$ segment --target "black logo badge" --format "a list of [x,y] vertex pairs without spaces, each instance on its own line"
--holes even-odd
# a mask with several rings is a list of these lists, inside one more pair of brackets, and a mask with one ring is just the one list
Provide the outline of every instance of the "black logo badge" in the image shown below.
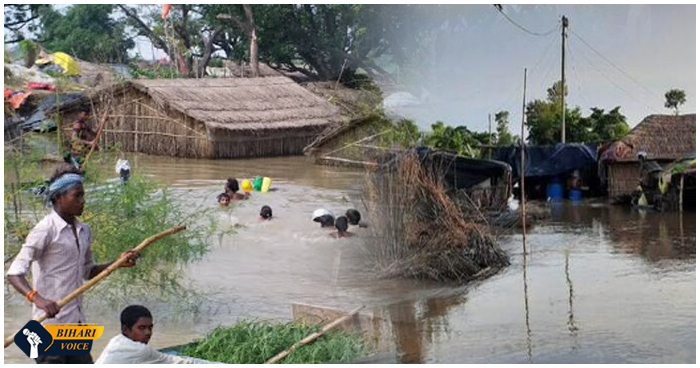
[[35,359],[46,350],[53,342],[53,337],[38,321],[31,320],[15,335],[14,340],[15,344],[30,358]]

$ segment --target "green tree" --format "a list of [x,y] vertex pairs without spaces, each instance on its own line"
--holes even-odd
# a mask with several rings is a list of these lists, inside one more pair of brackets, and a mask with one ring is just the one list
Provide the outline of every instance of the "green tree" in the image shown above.
[[391,135],[392,142],[401,146],[406,147],[413,145],[421,138],[421,134],[417,125],[413,120],[405,118],[393,123],[393,129]]
[[[555,82],[547,91],[547,100],[537,100],[529,102],[526,107],[526,112],[528,132],[528,142],[531,144],[555,144],[561,142],[561,97],[562,93],[561,82]],[[581,118],[581,112],[579,107],[566,109],[566,129],[567,141],[571,142],[584,141],[589,138],[586,134],[587,130],[578,123]],[[566,95],[567,90],[566,85],[563,91]]]
[[602,142],[614,140],[621,138],[629,132],[629,128],[625,116],[620,113],[620,105],[606,113],[604,109],[592,107],[590,116],[581,119],[581,123],[585,128],[589,129],[586,140],[591,141]]
[[39,42],[49,51],[63,51],[84,60],[99,62],[115,62],[122,63],[128,60],[128,50],[134,47],[134,42],[124,34],[124,24],[112,18],[114,5],[92,4],[78,4],[70,7],[65,15],[55,10],[44,9],[41,20],[43,31],[40,35]]
[[490,139],[494,139],[494,134],[489,135],[489,132],[472,132],[465,126],[458,126],[454,127],[447,125],[440,121],[431,125],[432,130],[428,136],[427,140],[427,144],[435,148],[452,151],[459,155],[474,157],[478,156],[480,152],[478,146],[488,144]]
[[495,118],[497,126],[496,128],[497,134],[497,145],[509,145],[513,144],[513,137],[509,130],[509,112],[504,110],[496,113]]
[[686,101],[686,95],[684,90],[674,88],[665,93],[665,100],[666,98],[665,107],[667,108],[674,109],[677,116],[679,113],[679,109],[680,105],[683,105]]

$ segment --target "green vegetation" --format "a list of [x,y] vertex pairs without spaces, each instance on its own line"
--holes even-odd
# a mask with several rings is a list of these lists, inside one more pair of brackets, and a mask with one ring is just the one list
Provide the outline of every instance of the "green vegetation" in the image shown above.
[[129,72],[132,78],[141,79],[168,79],[179,78],[179,72],[175,68],[166,66],[156,65],[155,67],[142,69],[135,65],[130,65]]
[[[572,108],[566,107],[566,142],[603,142],[618,139],[627,133],[629,129],[625,116],[621,114],[619,106],[606,113],[604,109],[593,107],[591,115],[583,118],[580,107],[576,106]],[[562,93],[561,82],[556,82],[547,91],[548,96],[546,100],[537,100],[529,102],[526,107],[527,125],[529,133],[528,140],[530,144],[555,144],[561,142],[561,97]],[[562,91],[566,95],[566,87]]]
[[[95,299],[111,302],[130,300],[136,297],[174,301],[175,307],[196,312],[202,297],[188,287],[182,274],[185,266],[198,260],[208,251],[209,245],[220,239],[231,230],[219,230],[216,225],[215,209],[203,203],[194,203],[189,194],[159,187],[157,183],[136,172],[126,185],[121,185],[102,172],[113,173],[110,169],[116,160],[116,155],[108,149],[93,154],[87,167],[85,185],[87,202],[81,220],[90,226],[93,240],[92,249],[96,263],[104,263],[116,259],[121,253],[138,245],[143,239],[177,225],[187,224],[186,230],[162,239],[144,251],[143,256],[136,267],[121,270],[113,274],[99,285],[91,294],[101,296]],[[41,149],[32,146],[32,140],[28,139],[23,150],[5,151],[5,241],[4,249],[6,256],[13,255],[18,250],[32,226],[44,216],[47,209],[43,204],[43,198],[30,193],[30,188],[41,185],[51,172],[54,165],[43,167],[39,162],[44,153]]]
[[123,63],[129,59],[127,51],[135,46],[134,40],[125,34],[125,23],[112,18],[116,6],[107,4],[77,4],[69,7],[65,15],[54,9],[46,8],[41,11],[41,17],[42,31],[39,36],[39,42],[50,52],[62,51],[84,60],[99,62]]
[[[186,346],[179,351],[183,355],[213,361],[235,364],[261,364],[310,334],[319,330],[321,326],[307,325],[293,322],[285,323],[275,323],[252,320],[244,320],[231,327],[217,327],[203,339]],[[368,349],[360,337],[337,330],[332,330],[311,344],[299,347],[281,362],[291,364],[334,363],[348,363],[366,354]]]
[[514,143],[514,137],[510,132],[508,127],[509,123],[508,119],[509,117],[509,111],[500,111],[495,114],[497,136],[497,140],[496,144],[500,146],[505,145],[510,145]]

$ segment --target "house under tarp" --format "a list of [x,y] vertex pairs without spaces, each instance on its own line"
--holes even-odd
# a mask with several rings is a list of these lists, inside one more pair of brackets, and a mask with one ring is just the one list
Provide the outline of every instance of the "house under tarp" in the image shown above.
[[[581,188],[590,196],[599,194],[599,187],[597,177],[597,145],[593,143],[567,143],[554,145],[526,145],[525,150],[525,173],[527,197],[532,198],[547,198],[547,184],[554,183],[565,183],[572,175],[577,177],[582,183]],[[513,181],[518,181],[521,175],[521,146],[514,146],[500,147],[496,148],[493,155],[494,159],[508,164],[513,168]]]
[[[512,191],[511,180],[511,168],[507,163],[491,160],[470,158],[423,146],[413,148],[423,166],[428,168],[434,173],[444,178],[444,182],[452,189],[465,191],[475,203],[478,203],[478,207],[496,209],[505,207]],[[378,171],[391,166],[407,152],[394,149],[386,153],[378,164]]]

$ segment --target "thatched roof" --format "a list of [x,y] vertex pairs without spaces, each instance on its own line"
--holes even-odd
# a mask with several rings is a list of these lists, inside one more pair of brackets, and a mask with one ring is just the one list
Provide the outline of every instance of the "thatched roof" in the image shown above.
[[695,151],[695,138],[696,126],[695,114],[685,115],[649,115],[623,138],[611,144],[609,148],[604,152],[601,158],[608,161],[622,162],[638,160],[637,153],[641,151],[646,152],[648,160],[674,160],[684,156],[688,151]]
[[322,127],[342,120],[337,108],[285,77],[269,77],[265,78],[187,79],[133,80],[127,83],[148,94],[160,107],[173,109],[204,123],[212,128],[239,130],[274,129],[315,126]]
[[307,90],[285,76],[260,78],[213,78],[191,79],[138,79],[101,89],[86,97],[60,109],[64,110],[86,104],[91,100],[99,100],[99,96],[108,96],[133,88],[149,95],[157,105],[164,109],[171,109],[189,116],[211,128],[233,130],[281,129],[299,127],[313,127],[324,128],[332,124],[340,123],[343,119],[338,108]]

